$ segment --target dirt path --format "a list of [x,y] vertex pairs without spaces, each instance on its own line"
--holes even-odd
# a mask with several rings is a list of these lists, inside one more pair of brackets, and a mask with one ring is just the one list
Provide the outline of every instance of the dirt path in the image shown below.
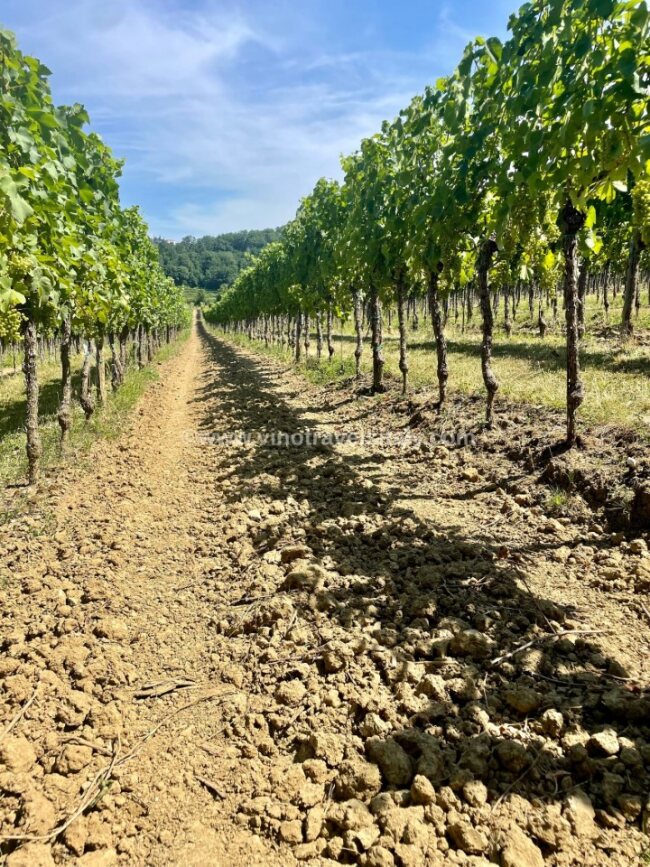
[[[76,863],[83,865],[285,865],[305,863],[527,865],[571,865],[636,864],[645,839],[638,829],[649,769],[648,632],[627,592],[604,594],[598,585],[612,569],[624,575],[649,568],[647,550],[612,543],[601,530],[562,525],[504,492],[499,476],[513,471],[494,456],[438,447],[316,442],[271,447],[258,437],[276,432],[367,432],[375,422],[372,401],[326,396],[279,366],[196,331],[143,398],[130,428],[116,444],[98,444],[82,479],[70,472],[37,516],[0,529],[0,562],[4,562],[0,718],[7,722],[35,694],[34,701],[0,745],[0,837],[43,836],[72,816],[85,797],[98,802],[54,840],[6,841],[7,867]],[[246,442],[226,439],[239,430],[255,436]],[[529,648],[494,664],[523,644]]]

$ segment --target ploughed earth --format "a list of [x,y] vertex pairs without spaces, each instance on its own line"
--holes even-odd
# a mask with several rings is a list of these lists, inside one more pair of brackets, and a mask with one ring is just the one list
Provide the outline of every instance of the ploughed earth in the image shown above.
[[501,407],[495,431],[475,430],[475,443],[455,443],[466,419],[478,419],[481,405],[459,398],[445,417],[447,436],[436,442],[441,423],[423,393],[412,400],[367,397],[351,384],[326,389],[312,386],[286,367],[214,337],[199,325],[178,355],[164,364],[119,442],[95,444],[90,464],[51,473],[28,510],[0,527],[1,656],[0,666],[0,862],[9,867],[144,865],[227,865],[356,864],[377,867],[456,864],[512,867],[632,865],[648,863],[650,811],[650,556],[643,532],[642,485],[635,490],[637,532],[611,518],[633,480],[650,476],[643,447],[591,432],[578,452],[542,461],[544,438],[559,438],[562,423],[533,409]]

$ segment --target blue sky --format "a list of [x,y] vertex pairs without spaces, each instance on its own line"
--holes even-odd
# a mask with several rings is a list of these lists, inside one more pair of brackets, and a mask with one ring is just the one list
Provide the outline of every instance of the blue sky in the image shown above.
[[320,176],[340,177],[339,155],[356,149],[362,137],[375,133],[384,118],[393,118],[414,94],[454,68],[466,43],[477,34],[502,36],[517,0],[354,0],[116,0],[2,0],[0,25],[16,31],[22,51],[38,56],[53,72],[52,85],[56,102],[82,102],[89,110],[93,127],[126,163],[122,185],[123,204],[140,204],[154,234],[170,238],[280,225],[293,215],[300,197],[307,194]]

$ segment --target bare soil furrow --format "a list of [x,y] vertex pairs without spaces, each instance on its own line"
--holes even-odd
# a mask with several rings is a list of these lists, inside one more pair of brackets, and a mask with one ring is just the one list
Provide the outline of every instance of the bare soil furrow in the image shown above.
[[[160,381],[150,387],[118,443],[97,443],[89,471],[64,470],[36,509],[0,529],[0,552],[7,576],[3,599],[0,717],[5,726],[25,710],[0,741],[0,834],[5,865],[270,865],[350,863],[378,867],[448,864],[576,867],[638,864],[645,849],[650,751],[648,672],[650,622],[644,620],[642,587],[650,583],[650,558],[645,542],[609,534],[585,510],[577,519],[554,517],[541,505],[537,479],[495,451],[383,440],[334,442],[320,435],[380,429],[403,434],[405,419],[354,392],[309,387],[295,372],[210,335],[199,322],[183,352],[164,365]],[[303,434],[273,445],[262,436]]]

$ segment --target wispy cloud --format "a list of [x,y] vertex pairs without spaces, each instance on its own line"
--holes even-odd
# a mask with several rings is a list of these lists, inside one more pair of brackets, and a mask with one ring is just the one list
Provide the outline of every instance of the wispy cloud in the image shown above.
[[274,9],[254,3],[182,3],[176,0],[122,0],[101,6],[93,0],[70,0],[64,5],[41,0],[8,0],[3,22],[18,30],[23,45],[54,69],[55,96],[62,101],[82,101],[88,105],[95,125],[118,154],[127,157],[124,186],[126,201],[141,200],[153,231],[171,237],[281,224],[293,215],[298,201],[322,175],[339,175],[338,156],[355,148],[362,137],[375,132],[384,117],[393,117],[425,83],[450,70],[470,36],[454,19],[449,6],[440,6],[432,38],[420,49],[360,41],[360,47],[332,43],[321,19],[306,16],[295,4],[279,4]]

